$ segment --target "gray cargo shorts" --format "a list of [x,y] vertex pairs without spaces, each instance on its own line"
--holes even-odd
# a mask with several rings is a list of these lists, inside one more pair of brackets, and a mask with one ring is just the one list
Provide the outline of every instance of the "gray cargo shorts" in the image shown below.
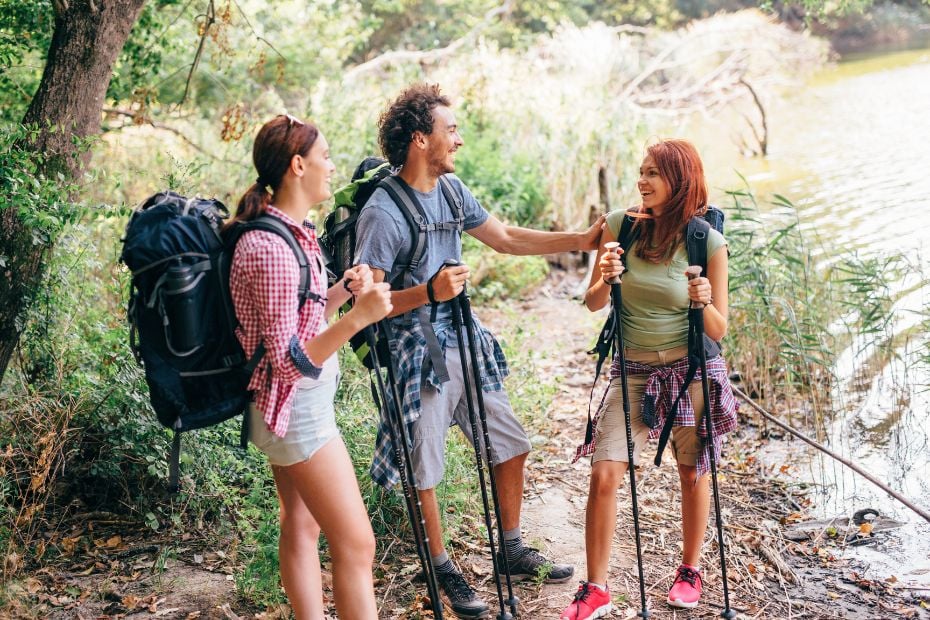
[[[411,455],[418,490],[433,489],[443,479],[447,432],[452,424],[457,424],[473,446],[472,430],[469,417],[458,347],[448,346],[445,352],[445,359],[450,378],[439,390],[428,384],[421,386],[421,415],[413,425],[413,447]],[[493,392],[482,392],[484,402],[493,462],[499,464],[530,451],[531,445],[524,429],[515,416],[505,390]],[[485,456],[482,431],[475,401],[475,412],[482,457]]]

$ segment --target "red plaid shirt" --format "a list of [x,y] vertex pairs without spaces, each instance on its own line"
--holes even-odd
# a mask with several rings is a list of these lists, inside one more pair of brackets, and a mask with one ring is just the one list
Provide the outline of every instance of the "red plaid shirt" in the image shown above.
[[261,342],[267,351],[254,371],[249,386],[254,400],[270,430],[279,436],[284,436],[287,430],[291,409],[290,405],[298,379],[305,377],[317,378],[321,370],[310,361],[303,343],[319,334],[324,324],[326,284],[321,269],[312,269],[313,264],[321,265],[321,253],[314,226],[307,220],[301,226],[277,208],[269,205],[267,212],[283,221],[293,230],[311,265],[311,290],[323,298],[322,302],[307,301],[298,314],[299,264],[288,243],[275,233],[257,230],[247,232],[238,241],[233,258],[230,277],[230,290],[239,326],[236,333],[248,360]]

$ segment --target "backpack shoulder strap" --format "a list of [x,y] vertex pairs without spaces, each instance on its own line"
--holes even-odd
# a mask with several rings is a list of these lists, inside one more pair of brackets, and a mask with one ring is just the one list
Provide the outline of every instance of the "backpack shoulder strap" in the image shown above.
[[686,250],[689,264],[701,266],[701,275],[706,278],[707,270],[707,262],[708,258],[707,253],[708,239],[711,226],[703,217],[693,217],[688,224],[686,235]]
[[[707,215],[693,217],[687,226],[686,239],[686,249],[689,265],[697,265],[701,267],[701,275],[707,278],[708,260],[708,248],[710,229],[722,230],[723,214],[721,210],[709,206]],[[708,359],[719,354],[721,350],[720,344],[714,341],[705,334],[703,339],[703,343],[699,342],[696,336],[692,338],[689,334],[689,350],[693,351],[698,350],[703,345]],[[689,310],[689,330],[693,329],[694,318]],[[715,218],[713,223],[707,220],[708,215]]]
[[260,230],[273,233],[285,240],[294,254],[299,266],[300,276],[298,292],[299,304],[299,310],[308,299],[315,301],[321,301],[322,297],[310,290],[311,277],[309,260],[289,226],[274,216],[264,214],[255,219],[243,223],[235,233],[230,242],[232,248],[241,236],[246,232],[253,230]]
[[413,285],[412,276],[423,257],[426,247],[426,238],[427,220],[425,212],[409,186],[395,174],[382,180],[380,184],[387,192],[399,209],[410,227],[412,235],[412,243],[404,264],[404,277],[403,288],[408,288]]
[[464,198],[462,194],[456,190],[446,174],[439,177],[440,187],[446,201],[452,210],[457,232],[462,233],[464,224]]
[[[411,188],[398,175],[392,175],[380,182],[404,216],[411,228],[413,238],[404,268],[402,289],[413,287],[413,273],[421,260],[425,252],[428,230],[430,230],[425,211]],[[449,381],[449,374],[444,359],[444,354],[432,325],[430,311],[426,305],[412,311],[420,325],[426,342],[427,354],[423,370],[425,374],[431,366],[440,384]],[[391,282],[392,288],[397,288],[397,282]]]
[[637,219],[630,214],[638,211],[634,208],[628,210],[622,219],[620,229],[618,232],[617,240],[625,253],[620,256],[625,269],[627,268],[626,259],[627,252],[632,244],[639,236],[639,231],[633,227]]

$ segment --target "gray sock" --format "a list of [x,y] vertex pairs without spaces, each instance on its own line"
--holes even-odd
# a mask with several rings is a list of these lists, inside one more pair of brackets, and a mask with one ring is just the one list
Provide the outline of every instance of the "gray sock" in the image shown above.
[[505,530],[503,538],[507,557],[510,561],[520,557],[524,548],[522,540],[520,526],[511,530]]
[[432,557],[432,562],[436,572],[446,574],[456,572],[456,569],[445,550],[440,555]]

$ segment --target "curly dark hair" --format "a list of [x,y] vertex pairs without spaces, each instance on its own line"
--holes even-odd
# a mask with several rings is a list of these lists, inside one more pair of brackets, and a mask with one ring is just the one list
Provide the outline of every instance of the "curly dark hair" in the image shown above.
[[405,163],[414,132],[419,131],[425,134],[431,134],[434,120],[432,112],[437,106],[450,106],[451,102],[447,97],[441,94],[439,86],[435,84],[417,83],[405,89],[381,116],[379,126],[379,144],[385,156],[393,167],[399,167]]

